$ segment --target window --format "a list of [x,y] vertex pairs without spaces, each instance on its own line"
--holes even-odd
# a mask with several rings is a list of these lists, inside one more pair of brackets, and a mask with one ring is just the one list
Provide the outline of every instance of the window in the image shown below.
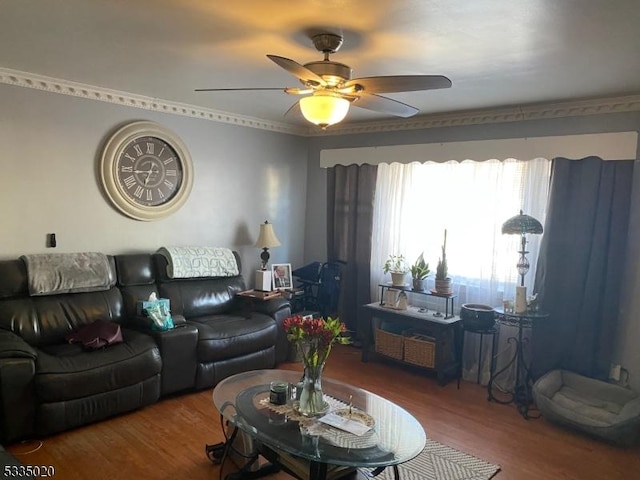
[[[543,222],[548,192],[550,161],[543,159],[524,161],[508,159],[503,161],[491,160],[480,162],[468,160],[461,162],[451,161],[444,163],[379,164],[374,211],[371,269],[372,273],[372,299],[379,296],[378,283],[389,281],[382,273],[382,266],[389,254],[403,254],[411,265],[422,251],[431,270],[426,288],[432,288],[446,228],[449,275],[453,279],[454,293],[458,294],[457,306],[469,302],[499,306],[503,298],[512,299],[519,279],[516,268],[520,244],[518,236],[501,234],[501,225],[521,210]],[[532,290],[540,236],[528,235],[527,249],[531,269],[525,278],[528,291]]]

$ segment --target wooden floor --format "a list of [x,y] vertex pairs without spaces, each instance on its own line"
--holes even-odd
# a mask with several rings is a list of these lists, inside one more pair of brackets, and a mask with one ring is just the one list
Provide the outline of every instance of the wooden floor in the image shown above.
[[[455,381],[441,388],[429,374],[402,368],[398,365],[376,361],[364,364],[360,360],[360,350],[350,346],[337,346],[329,358],[326,375],[358,386],[388,398],[411,412],[423,425],[428,437],[492,463],[499,464],[502,469],[494,478],[498,480],[607,479],[631,480],[640,478],[640,447],[625,449],[612,446],[557,427],[542,419],[524,420],[512,405],[501,405],[487,401],[486,388],[464,381],[458,391]],[[56,470],[55,478],[66,480],[172,479],[219,480],[220,468],[205,457],[205,445],[220,442],[223,438],[218,415],[212,403],[210,390],[165,399],[154,405],[135,412],[44,439],[42,447],[33,453],[21,454],[35,448],[37,441],[7,446],[26,465],[53,465]],[[288,363],[280,367],[300,371],[300,364]],[[274,480],[291,478],[282,473],[268,477]]]

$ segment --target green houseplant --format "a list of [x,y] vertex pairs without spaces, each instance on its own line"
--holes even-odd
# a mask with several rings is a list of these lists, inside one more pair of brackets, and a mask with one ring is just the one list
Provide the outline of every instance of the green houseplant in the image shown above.
[[404,255],[389,255],[383,267],[383,273],[390,273],[392,278],[392,285],[397,286],[405,286],[405,276],[409,271],[409,267],[405,259]]
[[430,272],[429,266],[424,258],[423,251],[418,257],[410,269],[413,281],[413,289],[419,291],[424,291],[424,281]]
[[436,293],[447,295],[452,295],[451,280],[448,276],[448,267],[446,253],[447,230],[445,228],[444,233],[444,242],[441,248],[442,254],[438,261],[436,272],[435,287]]

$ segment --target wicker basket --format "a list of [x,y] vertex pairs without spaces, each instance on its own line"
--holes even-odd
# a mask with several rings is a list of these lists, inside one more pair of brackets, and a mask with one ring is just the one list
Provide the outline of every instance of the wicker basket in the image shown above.
[[403,360],[403,351],[404,339],[403,335],[393,333],[380,329],[375,329],[375,351],[383,355],[399,360]]
[[435,368],[435,339],[431,337],[414,333],[409,336],[404,337],[404,356],[403,358],[405,362],[423,367],[431,368]]

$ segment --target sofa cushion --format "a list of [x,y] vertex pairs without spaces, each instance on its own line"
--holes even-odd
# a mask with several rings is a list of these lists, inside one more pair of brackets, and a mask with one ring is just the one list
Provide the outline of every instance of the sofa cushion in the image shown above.
[[7,299],[0,302],[0,328],[12,331],[22,337],[26,342],[35,347],[42,347],[46,345],[56,345],[65,342],[65,336],[83,326],[94,322],[100,319],[112,321],[121,321],[123,317],[123,306],[122,297],[119,289],[114,287],[109,290],[97,292],[64,294],[38,297],[22,297]]
[[124,342],[93,351],[87,351],[79,344],[56,344],[40,349],[37,362],[38,366],[35,381],[36,392],[41,402],[57,402],[85,397],[115,390],[141,382],[160,373],[162,364],[158,348],[151,337],[139,332],[122,328]]
[[188,319],[226,313],[236,308],[239,303],[236,294],[246,289],[243,277],[235,277],[194,280],[189,279],[163,283],[159,284],[158,288],[159,298],[171,298],[172,313],[182,314]]
[[243,316],[239,314],[224,314],[200,317],[190,320],[198,329],[198,338],[197,357],[199,362],[210,362],[237,357],[273,347],[277,337],[277,326],[272,317],[258,313],[254,313]]

